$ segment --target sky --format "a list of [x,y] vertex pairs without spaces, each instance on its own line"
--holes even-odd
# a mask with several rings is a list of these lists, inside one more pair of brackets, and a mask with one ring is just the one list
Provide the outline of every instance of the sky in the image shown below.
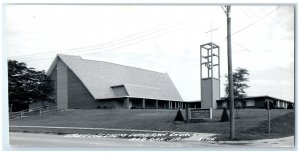
[[[86,59],[105,61],[162,72],[167,72],[185,101],[200,100],[200,45],[213,41],[220,46],[221,96],[224,96],[225,75],[227,71],[226,16],[220,5],[192,5],[188,6],[154,5],[119,6],[99,5],[6,5],[4,17],[5,21],[5,42],[8,58],[24,62],[30,67],[40,70],[47,70],[57,54],[79,55]],[[267,95],[291,101],[294,101],[294,6],[259,5],[243,6],[233,5],[231,9],[232,30],[232,42],[233,70],[239,67],[249,69],[249,87],[246,91],[249,96]],[[218,29],[210,33],[205,33],[212,29]]]

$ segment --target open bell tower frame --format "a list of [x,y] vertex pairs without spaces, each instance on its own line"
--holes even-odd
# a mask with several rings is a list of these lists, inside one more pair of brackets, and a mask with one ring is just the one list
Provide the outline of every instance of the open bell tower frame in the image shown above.
[[200,47],[200,69],[201,89],[201,108],[217,108],[217,104],[216,102],[220,97],[220,51],[219,46],[215,44],[212,42],[204,44],[203,43]]

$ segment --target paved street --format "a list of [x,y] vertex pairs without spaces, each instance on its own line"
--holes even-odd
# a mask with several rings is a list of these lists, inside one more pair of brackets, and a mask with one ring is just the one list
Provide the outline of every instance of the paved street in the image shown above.
[[216,144],[211,144],[207,142],[193,142],[189,141],[173,142],[151,141],[133,141],[129,139],[111,138],[76,137],[64,137],[64,135],[44,134],[20,133],[13,132],[15,133],[10,133],[10,144],[14,146],[22,146],[45,147],[91,147],[112,148],[110,147],[119,148],[171,148],[175,148],[198,147],[204,147],[208,145],[211,146],[216,146]]
[[294,137],[291,137],[279,139],[266,140],[250,141],[231,142],[229,141],[225,142],[199,141],[194,137],[192,140],[187,140],[167,142],[161,141],[132,141],[128,139],[112,138],[86,137],[65,137],[64,135],[44,134],[24,133],[14,132],[10,132],[10,144],[14,147],[86,147],[109,148],[202,148],[223,147],[236,148],[245,147],[249,148],[254,147],[293,147]]

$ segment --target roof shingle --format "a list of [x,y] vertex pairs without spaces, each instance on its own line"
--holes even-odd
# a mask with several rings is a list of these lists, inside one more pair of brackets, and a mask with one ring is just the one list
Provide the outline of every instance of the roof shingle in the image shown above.
[[167,73],[161,73],[133,67],[106,62],[90,60],[83,59],[79,56],[62,55],[58,54],[51,66],[47,72],[49,75],[52,71],[58,58],[62,60],[69,68],[79,78],[95,99],[101,99],[118,97],[114,92],[112,87],[118,85],[124,85],[129,97],[134,97],[155,99],[166,100],[179,101],[183,101],[179,93]]

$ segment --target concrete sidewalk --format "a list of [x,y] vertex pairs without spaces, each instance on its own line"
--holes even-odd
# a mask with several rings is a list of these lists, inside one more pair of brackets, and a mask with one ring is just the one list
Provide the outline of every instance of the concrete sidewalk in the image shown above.
[[195,136],[188,138],[182,140],[185,141],[194,142],[196,141],[201,142],[205,142],[213,144],[226,145],[237,145],[242,146],[261,147],[267,147],[265,148],[272,147],[295,147],[295,143],[294,136],[287,137],[281,138],[271,139],[253,140],[249,140],[231,141],[214,141],[214,136],[218,134],[213,134],[203,133],[203,134]]
[[220,141],[217,143],[224,144],[240,144],[255,147],[295,147],[295,143],[294,136],[290,136],[290,137],[279,138],[273,139],[269,139],[255,140],[251,140],[233,141]]

